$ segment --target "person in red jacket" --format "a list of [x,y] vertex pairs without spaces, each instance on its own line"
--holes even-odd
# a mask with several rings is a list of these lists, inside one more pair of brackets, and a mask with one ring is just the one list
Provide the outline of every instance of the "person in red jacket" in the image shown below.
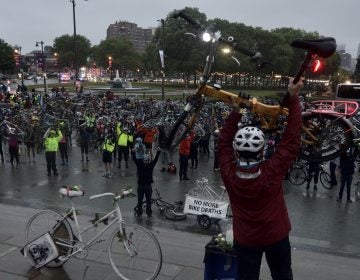
[[220,134],[218,154],[222,179],[229,195],[233,216],[233,225],[234,247],[237,253],[238,261],[238,280],[254,280],[259,278],[262,255],[265,254],[273,279],[280,280],[288,280],[293,279],[291,265],[291,249],[289,239],[289,234],[291,227],[287,209],[284,198],[282,183],[287,172],[293,161],[297,156],[300,144],[301,124],[301,109],[298,94],[302,85],[301,81],[295,85],[290,78],[288,89],[289,96],[284,100],[284,105],[290,110],[287,118],[288,124],[275,152],[269,159],[263,160],[265,141],[264,133],[257,127],[246,126],[238,129],[238,123],[242,120],[238,105],[234,103],[233,110],[225,122]]
[[189,134],[188,132],[185,137],[180,141],[179,146],[179,173],[180,181],[185,180],[190,180],[187,176],[188,161],[190,157],[190,149],[191,143],[195,136],[194,132],[192,130]]

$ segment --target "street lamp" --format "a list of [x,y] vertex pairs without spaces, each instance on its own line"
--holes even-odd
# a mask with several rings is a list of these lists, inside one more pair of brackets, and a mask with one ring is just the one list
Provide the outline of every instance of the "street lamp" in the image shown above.
[[42,41],[38,41],[40,42],[36,42],[36,47],[38,47],[40,43],[41,47],[41,53],[42,65],[43,73],[44,87],[44,91],[46,94],[47,90],[46,75],[46,63],[44,55],[44,42]]
[[[74,46],[74,58],[75,76],[75,82],[78,78],[78,60],[77,55],[78,57],[77,48],[77,43],[76,36],[77,38],[76,29],[76,15],[75,11],[76,1],[74,0],[69,0],[71,4],[72,2],[73,12],[73,28]],[[83,1],[87,1],[89,0],[85,0]]]
[[55,66],[57,67],[58,73],[58,80],[60,84],[61,81],[60,73],[59,58],[59,54],[55,52],[54,54],[55,60]]
[[112,58],[110,55],[108,58],[108,66],[109,72],[110,80],[112,80]]
[[156,20],[160,22],[161,22],[162,27],[161,38],[161,45],[162,49],[163,50],[159,51],[161,63],[162,71],[161,69],[162,78],[162,82],[161,93],[162,99],[163,101],[165,96],[164,89],[164,84],[165,72],[164,55],[164,46],[165,48],[164,39],[164,34],[165,20],[163,19],[159,19],[161,20]]
[[18,46],[19,47],[16,47],[14,51],[15,53],[18,57],[18,61],[19,71],[21,75],[21,85],[23,89],[24,87],[24,76],[22,66],[22,52],[21,54],[22,47]]

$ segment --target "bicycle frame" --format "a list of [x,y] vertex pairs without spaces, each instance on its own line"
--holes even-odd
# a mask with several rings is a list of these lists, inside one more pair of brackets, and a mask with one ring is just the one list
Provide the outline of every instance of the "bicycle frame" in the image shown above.
[[[289,95],[288,92],[279,105],[267,105],[245,94],[236,94],[225,91],[216,85],[210,85],[206,83],[210,80],[212,64],[214,63],[214,56],[216,48],[219,42],[250,57],[252,61],[256,62],[258,67],[261,67],[258,62],[261,57],[260,53],[247,50],[239,46],[231,36],[227,39],[222,38],[220,32],[217,31],[212,33],[212,37],[209,54],[208,54],[198,88],[194,94],[190,96],[182,114],[177,121],[168,137],[168,142],[167,146],[170,151],[174,149],[185,135],[192,129],[199,114],[204,104],[203,96],[211,97],[229,104],[235,103],[241,106],[250,107],[252,115],[257,115],[260,121],[261,128],[270,132],[281,131],[282,127],[278,127],[279,116],[284,115],[288,115],[288,109],[283,107],[284,101]],[[329,160],[336,157],[340,153],[344,146],[349,145],[352,135],[352,124],[344,117],[340,111],[334,111],[337,107],[338,103],[333,102],[331,105],[327,104],[326,111],[324,108],[306,112],[303,118],[306,117],[308,128],[303,122],[302,129],[302,142],[304,146],[300,149],[302,157],[312,161]],[[310,63],[319,57],[326,58],[330,57],[336,50],[336,42],[334,38],[322,38],[324,39],[311,40],[295,39],[290,45],[295,48],[306,50],[306,55],[293,80],[294,85],[300,80],[303,74],[309,67]],[[180,11],[175,13],[174,17],[181,17],[196,28],[205,30],[200,23]],[[318,158],[313,156],[311,150],[321,148],[325,142],[324,155]],[[345,114],[356,111],[358,107],[353,106],[353,104],[345,104]],[[192,115],[185,125],[186,129],[183,128],[181,134],[177,131],[187,118],[191,111]],[[332,140],[331,147],[335,142],[342,148],[328,148],[328,139]],[[332,138],[325,138],[326,132],[332,132]],[[322,123],[326,123],[326,127],[321,127]]]
[[[113,220],[88,241],[85,244],[84,248],[80,248],[67,256],[66,255],[66,259],[68,259],[80,252],[84,249],[90,248],[90,247],[98,242],[102,242],[98,238],[116,223],[118,223],[120,232],[123,229],[125,221],[123,220],[120,208],[117,202],[113,204],[115,209],[109,212],[97,220],[92,224],[81,230],[76,212],[75,206],[71,198],[70,199],[71,203],[71,207],[69,211],[65,214],[62,220],[69,219],[73,219],[75,224],[77,237],[80,242],[84,242],[82,235],[86,232],[107,220],[115,214],[117,216]],[[104,194],[96,195],[89,198],[91,199],[106,196],[114,196],[114,193],[102,193]],[[124,244],[125,248],[132,257],[135,253],[131,251],[125,241]],[[74,247],[64,243],[58,242],[60,246],[69,247]],[[120,198],[118,197],[114,197],[114,202]]]

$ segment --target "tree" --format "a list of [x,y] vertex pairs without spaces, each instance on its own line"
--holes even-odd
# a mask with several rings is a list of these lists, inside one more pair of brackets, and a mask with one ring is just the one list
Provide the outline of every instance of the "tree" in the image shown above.
[[0,39],[0,71],[4,74],[8,73],[13,72],[13,71],[15,67],[15,61],[13,53],[14,51],[12,47],[4,41],[5,40]]
[[92,52],[92,57],[95,63],[99,66],[105,68],[109,67],[109,57],[111,57],[112,63],[111,68],[115,71],[117,68],[120,72],[125,71],[134,71],[139,68],[143,68],[142,66],[141,55],[134,50],[133,43],[127,39],[121,38],[112,38],[101,41],[99,45],[93,47]]
[[[66,34],[59,37],[55,38],[53,48],[54,53],[56,52],[58,55],[58,63],[60,67],[71,67],[69,66],[75,67],[74,63],[75,59],[74,41],[74,37],[70,35]],[[85,37],[80,35],[76,35],[77,57],[77,61],[79,66],[86,65],[88,58],[91,52],[91,44],[89,40]]]
[[352,76],[353,80],[353,82],[360,82],[360,54],[357,59],[357,63],[355,69],[355,70]]

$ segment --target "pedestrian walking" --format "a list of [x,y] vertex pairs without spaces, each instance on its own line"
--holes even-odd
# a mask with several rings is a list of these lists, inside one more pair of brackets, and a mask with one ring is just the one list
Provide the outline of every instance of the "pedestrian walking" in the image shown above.
[[19,153],[20,143],[18,137],[13,133],[11,133],[9,138],[8,141],[9,152],[10,158],[10,162],[12,167],[14,167],[14,161],[15,159],[16,167],[17,169],[19,165]]
[[81,161],[83,162],[85,156],[86,161],[89,161],[88,155],[89,149],[89,144],[91,135],[90,133],[84,125],[80,125],[79,128],[79,141],[81,152]]
[[339,165],[340,161],[339,157],[336,158],[330,161],[329,165],[330,173],[330,184],[332,187],[337,185],[336,169]]
[[317,185],[319,177],[320,169],[320,163],[308,162],[308,166],[307,179],[306,177],[307,184],[306,189],[309,190],[312,179],[314,179],[314,184],[313,189],[316,190],[317,190]]
[[273,279],[293,280],[291,265],[291,249],[289,239],[289,234],[291,227],[287,209],[285,202],[282,183],[287,172],[299,151],[301,128],[301,109],[298,94],[302,84],[300,80],[295,86],[290,79],[288,93],[282,104],[290,110],[287,118],[288,124],[274,154],[267,160],[263,160],[265,141],[264,133],[258,127],[248,126],[238,128],[238,123],[242,120],[238,105],[234,104],[233,109],[222,127],[219,142],[219,157],[221,177],[229,195],[233,217],[233,223],[234,249],[237,255],[238,271],[237,279],[259,279],[262,255],[265,254]]
[[65,127],[62,125],[61,127],[62,137],[59,143],[59,149],[62,162],[61,163],[62,166],[67,165],[68,165],[68,135],[67,135]]
[[219,139],[220,131],[219,129],[216,129],[213,134],[214,151],[214,162],[213,167],[214,171],[219,171],[220,169],[218,157],[218,143]]
[[3,136],[3,132],[4,131],[0,130],[0,149],[1,163],[4,163],[4,159],[3,146],[4,137]]
[[53,171],[53,176],[58,176],[56,164],[56,153],[58,152],[59,148],[59,142],[62,138],[62,132],[58,129],[57,131],[53,129],[48,129],[44,136],[45,139],[44,143],[45,147],[45,155],[47,166],[47,176],[51,176],[51,171]]
[[115,147],[115,142],[116,144],[115,138],[113,134],[107,134],[105,137],[102,147],[103,155],[101,156],[103,156],[102,160],[103,160],[105,170],[105,174],[102,176],[106,178],[111,178],[112,176],[112,160],[113,154]]
[[143,159],[137,159],[135,155],[135,151],[132,152],[132,158],[136,165],[137,169],[137,184],[138,182],[137,192],[138,200],[137,205],[135,208],[137,218],[142,216],[143,203],[144,195],[146,200],[146,213],[148,217],[152,217],[151,201],[152,193],[153,174],[153,170],[158,160],[160,153],[160,148],[158,148],[155,158],[151,162],[151,157],[148,152],[144,154]]
[[190,147],[190,160],[191,164],[190,169],[197,169],[198,165],[198,145],[199,139],[196,137],[195,136],[191,142]]
[[118,168],[121,168],[121,163],[123,156],[125,163],[125,167],[128,168],[128,162],[130,150],[133,143],[133,137],[130,133],[128,128],[127,127],[121,128],[119,124],[116,128],[117,139],[118,163]]
[[346,185],[347,195],[347,202],[351,203],[352,202],[351,197],[351,186],[355,169],[355,160],[354,149],[350,146],[344,153],[340,155],[340,162],[339,166],[340,172],[340,181],[341,183],[339,193],[337,199],[338,203],[342,201],[343,192]]
[[186,134],[184,138],[180,141],[179,148],[179,175],[180,181],[185,180],[189,180],[188,176],[187,178],[188,161],[190,157],[190,149],[191,143],[194,138],[195,134],[192,130],[191,132]]

